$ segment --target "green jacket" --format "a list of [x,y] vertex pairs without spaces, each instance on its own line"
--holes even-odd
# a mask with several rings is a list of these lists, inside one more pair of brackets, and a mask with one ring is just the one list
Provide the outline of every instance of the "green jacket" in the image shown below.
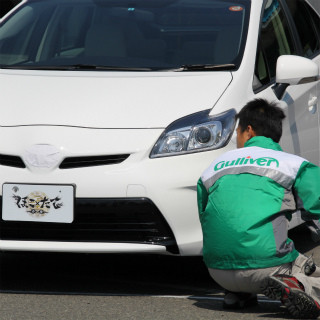
[[208,268],[228,269],[266,268],[294,261],[298,255],[293,243],[287,236],[288,220],[296,209],[302,210],[305,218],[320,219],[320,168],[300,157],[283,152],[280,146],[271,139],[261,136],[257,136],[247,141],[244,148],[229,151],[214,161],[204,172],[198,182],[198,205],[203,234],[203,254],[205,262]]

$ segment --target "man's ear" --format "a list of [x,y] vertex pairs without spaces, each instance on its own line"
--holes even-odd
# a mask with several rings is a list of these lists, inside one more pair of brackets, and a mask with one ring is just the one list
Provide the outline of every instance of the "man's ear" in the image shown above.
[[256,132],[254,130],[251,125],[248,125],[246,131],[248,138],[249,139],[250,139],[255,136],[256,136]]

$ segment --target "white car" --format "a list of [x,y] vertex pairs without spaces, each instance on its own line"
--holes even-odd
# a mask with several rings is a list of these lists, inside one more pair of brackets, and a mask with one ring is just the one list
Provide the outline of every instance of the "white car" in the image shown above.
[[319,111],[320,21],[315,2],[296,0],[116,0],[26,0],[0,20],[0,178],[2,202],[0,228],[0,250],[114,253],[131,252],[186,255],[200,255],[202,251],[202,234],[197,211],[196,183],[201,174],[216,157],[235,147],[235,114],[250,100],[261,97],[278,102],[287,115],[284,125],[283,148],[319,164]]

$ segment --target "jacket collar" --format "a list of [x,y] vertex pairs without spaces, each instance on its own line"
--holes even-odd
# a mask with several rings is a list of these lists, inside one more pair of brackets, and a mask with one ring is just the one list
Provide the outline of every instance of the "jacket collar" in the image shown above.
[[255,146],[278,151],[282,151],[282,149],[279,144],[275,142],[270,138],[269,138],[262,136],[255,136],[247,141],[244,145],[244,147],[251,147]]

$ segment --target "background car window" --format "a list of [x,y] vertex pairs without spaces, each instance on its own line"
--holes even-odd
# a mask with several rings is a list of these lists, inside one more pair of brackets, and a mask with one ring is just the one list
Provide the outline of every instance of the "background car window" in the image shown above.
[[276,63],[279,56],[286,54],[295,54],[296,52],[291,34],[289,28],[288,22],[280,3],[278,0],[271,0],[273,1],[268,1],[264,9],[261,23],[261,27],[259,39],[260,43],[258,47],[255,69],[255,74],[253,88],[257,89],[262,86],[269,83],[275,76],[276,72]]
[[303,54],[306,57],[310,57],[319,51],[320,43],[320,19],[313,10],[309,8],[304,1],[294,0],[286,0],[289,9],[292,15],[295,24],[297,29],[298,34],[300,38],[302,46]]

